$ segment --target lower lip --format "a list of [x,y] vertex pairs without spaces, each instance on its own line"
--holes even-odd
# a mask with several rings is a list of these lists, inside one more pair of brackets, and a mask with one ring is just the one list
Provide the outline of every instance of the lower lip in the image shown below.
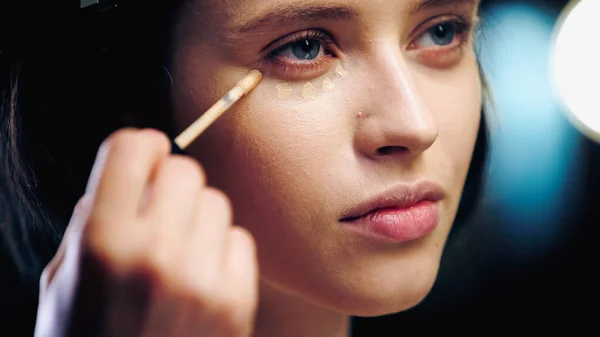
[[438,224],[439,214],[438,204],[430,201],[423,201],[409,208],[400,209],[396,208],[382,209],[368,214],[360,218],[345,222],[343,224],[361,234],[392,242],[401,243],[422,238],[434,231]]

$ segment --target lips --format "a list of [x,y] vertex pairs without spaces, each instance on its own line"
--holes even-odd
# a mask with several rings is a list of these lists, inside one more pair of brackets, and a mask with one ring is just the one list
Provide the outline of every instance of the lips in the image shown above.
[[377,211],[408,209],[424,201],[437,202],[443,198],[443,191],[438,185],[431,182],[424,182],[414,185],[398,185],[353,208],[342,217],[340,221],[345,222],[350,222],[366,216]]
[[422,182],[412,185],[398,185],[354,207],[339,220],[345,227],[367,236],[385,239],[387,241],[404,242],[424,237],[430,233],[437,227],[439,218],[439,207],[438,203],[444,196],[442,189],[436,184],[429,182]]

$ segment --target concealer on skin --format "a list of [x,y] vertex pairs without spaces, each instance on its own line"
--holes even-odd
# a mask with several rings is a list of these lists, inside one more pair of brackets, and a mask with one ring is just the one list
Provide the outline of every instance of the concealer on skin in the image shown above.
[[279,99],[281,100],[289,98],[292,95],[293,89],[289,84],[285,83],[281,83],[276,85],[277,94]]
[[302,97],[305,99],[310,99],[315,97],[317,93],[317,91],[315,87],[311,82],[308,82],[303,86],[302,91]]
[[[291,85],[287,83],[279,83],[275,85],[278,99],[281,100],[301,98],[307,100],[315,98],[320,93],[325,93],[333,91],[336,87],[335,78],[330,75],[322,79],[322,81],[316,85],[309,81],[304,84],[300,90],[300,95],[298,95],[297,90]],[[348,72],[340,64],[333,70],[338,78],[343,78],[347,76]]]
[[324,92],[328,92],[334,89],[335,89],[335,85],[328,76],[323,81],[322,85],[322,89]]
[[348,74],[348,72],[344,69],[342,65],[338,65],[335,70],[336,75],[337,75],[342,78],[347,76]]

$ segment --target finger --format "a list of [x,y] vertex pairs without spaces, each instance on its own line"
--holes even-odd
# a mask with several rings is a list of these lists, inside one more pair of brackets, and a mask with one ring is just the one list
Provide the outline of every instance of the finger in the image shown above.
[[196,202],[196,216],[191,224],[190,243],[191,252],[185,252],[195,258],[188,260],[195,265],[188,267],[201,275],[200,277],[205,289],[214,286],[220,277],[229,231],[232,223],[231,207],[228,199],[221,191],[211,188],[207,188],[202,191]]
[[[256,305],[259,275],[258,265],[255,242],[251,233],[242,227],[235,226],[230,229],[227,242],[227,246],[223,274],[223,278],[231,287],[225,286],[220,288],[225,290],[236,298],[248,300],[241,303],[242,307],[255,309]],[[229,290],[239,290],[237,294],[233,291]]]
[[[190,157],[178,156],[170,156],[160,162],[157,166],[155,175],[151,182],[151,187],[150,196],[142,216],[150,222],[154,224],[162,227],[169,232],[175,232],[186,235],[189,235],[189,225],[193,216],[196,212],[195,208],[198,196],[204,184],[204,174],[199,164]],[[188,230],[180,230],[185,227]]]
[[67,250],[72,248],[68,248],[78,245],[81,238],[83,226],[85,225],[91,209],[91,197],[88,195],[84,195],[78,202],[75,207],[67,228],[56,254],[55,255],[45,268],[40,281],[43,290],[49,284],[51,283],[58,269],[62,265]]
[[117,225],[125,219],[131,219],[136,217],[142,194],[152,174],[156,163],[169,154],[170,144],[167,137],[159,132],[150,130],[138,131],[126,129],[115,133],[107,140],[109,148],[104,166],[97,185],[93,214],[94,218],[104,225]]
[[222,285],[218,288],[222,293],[220,297],[225,299],[223,303],[227,303],[225,320],[222,323],[224,335],[231,336],[250,336],[252,333],[254,320],[258,303],[258,290],[259,274],[255,243],[253,237],[248,231],[241,227],[232,227],[228,236],[225,260],[222,277]]
[[107,141],[102,143],[97,153],[86,187],[85,193],[93,197],[95,195],[100,179],[102,173],[105,165],[108,153],[109,147],[109,142]]

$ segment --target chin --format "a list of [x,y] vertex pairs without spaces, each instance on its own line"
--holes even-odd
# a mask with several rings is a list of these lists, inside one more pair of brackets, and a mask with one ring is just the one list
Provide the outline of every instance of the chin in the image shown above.
[[424,300],[431,290],[435,281],[435,276],[430,279],[420,279],[415,282],[401,286],[391,285],[385,289],[365,289],[361,297],[356,297],[352,304],[345,307],[344,313],[352,316],[367,317],[373,317],[387,315],[402,312],[410,309],[418,305]]
[[319,299],[319,304],[333,310],[350,316],[373,317],[392,314],[408,310],[420,304],[430,292],[437,278],[439,267],[439,258],[432,256],[420,256],[422,257],[398,261],[394,263],[382,263],[355,269],[345,274],[343,278],[338,276],[333,279],[327,280],[328,285],[314,290],[310,297]]
[[359,307],[351,308],[353,310],[346,310],[344,313],[351,316],[362,317],[375,317],[393,314],[405,311],[417,306],[424,300],[432,288],[433,287],[422,287],[424,288],[416,289],[408,293],[404,292],[402,293],[394,294],[395,298],[392,298],[384,300],[378,300],[376,299],[365,305]]

